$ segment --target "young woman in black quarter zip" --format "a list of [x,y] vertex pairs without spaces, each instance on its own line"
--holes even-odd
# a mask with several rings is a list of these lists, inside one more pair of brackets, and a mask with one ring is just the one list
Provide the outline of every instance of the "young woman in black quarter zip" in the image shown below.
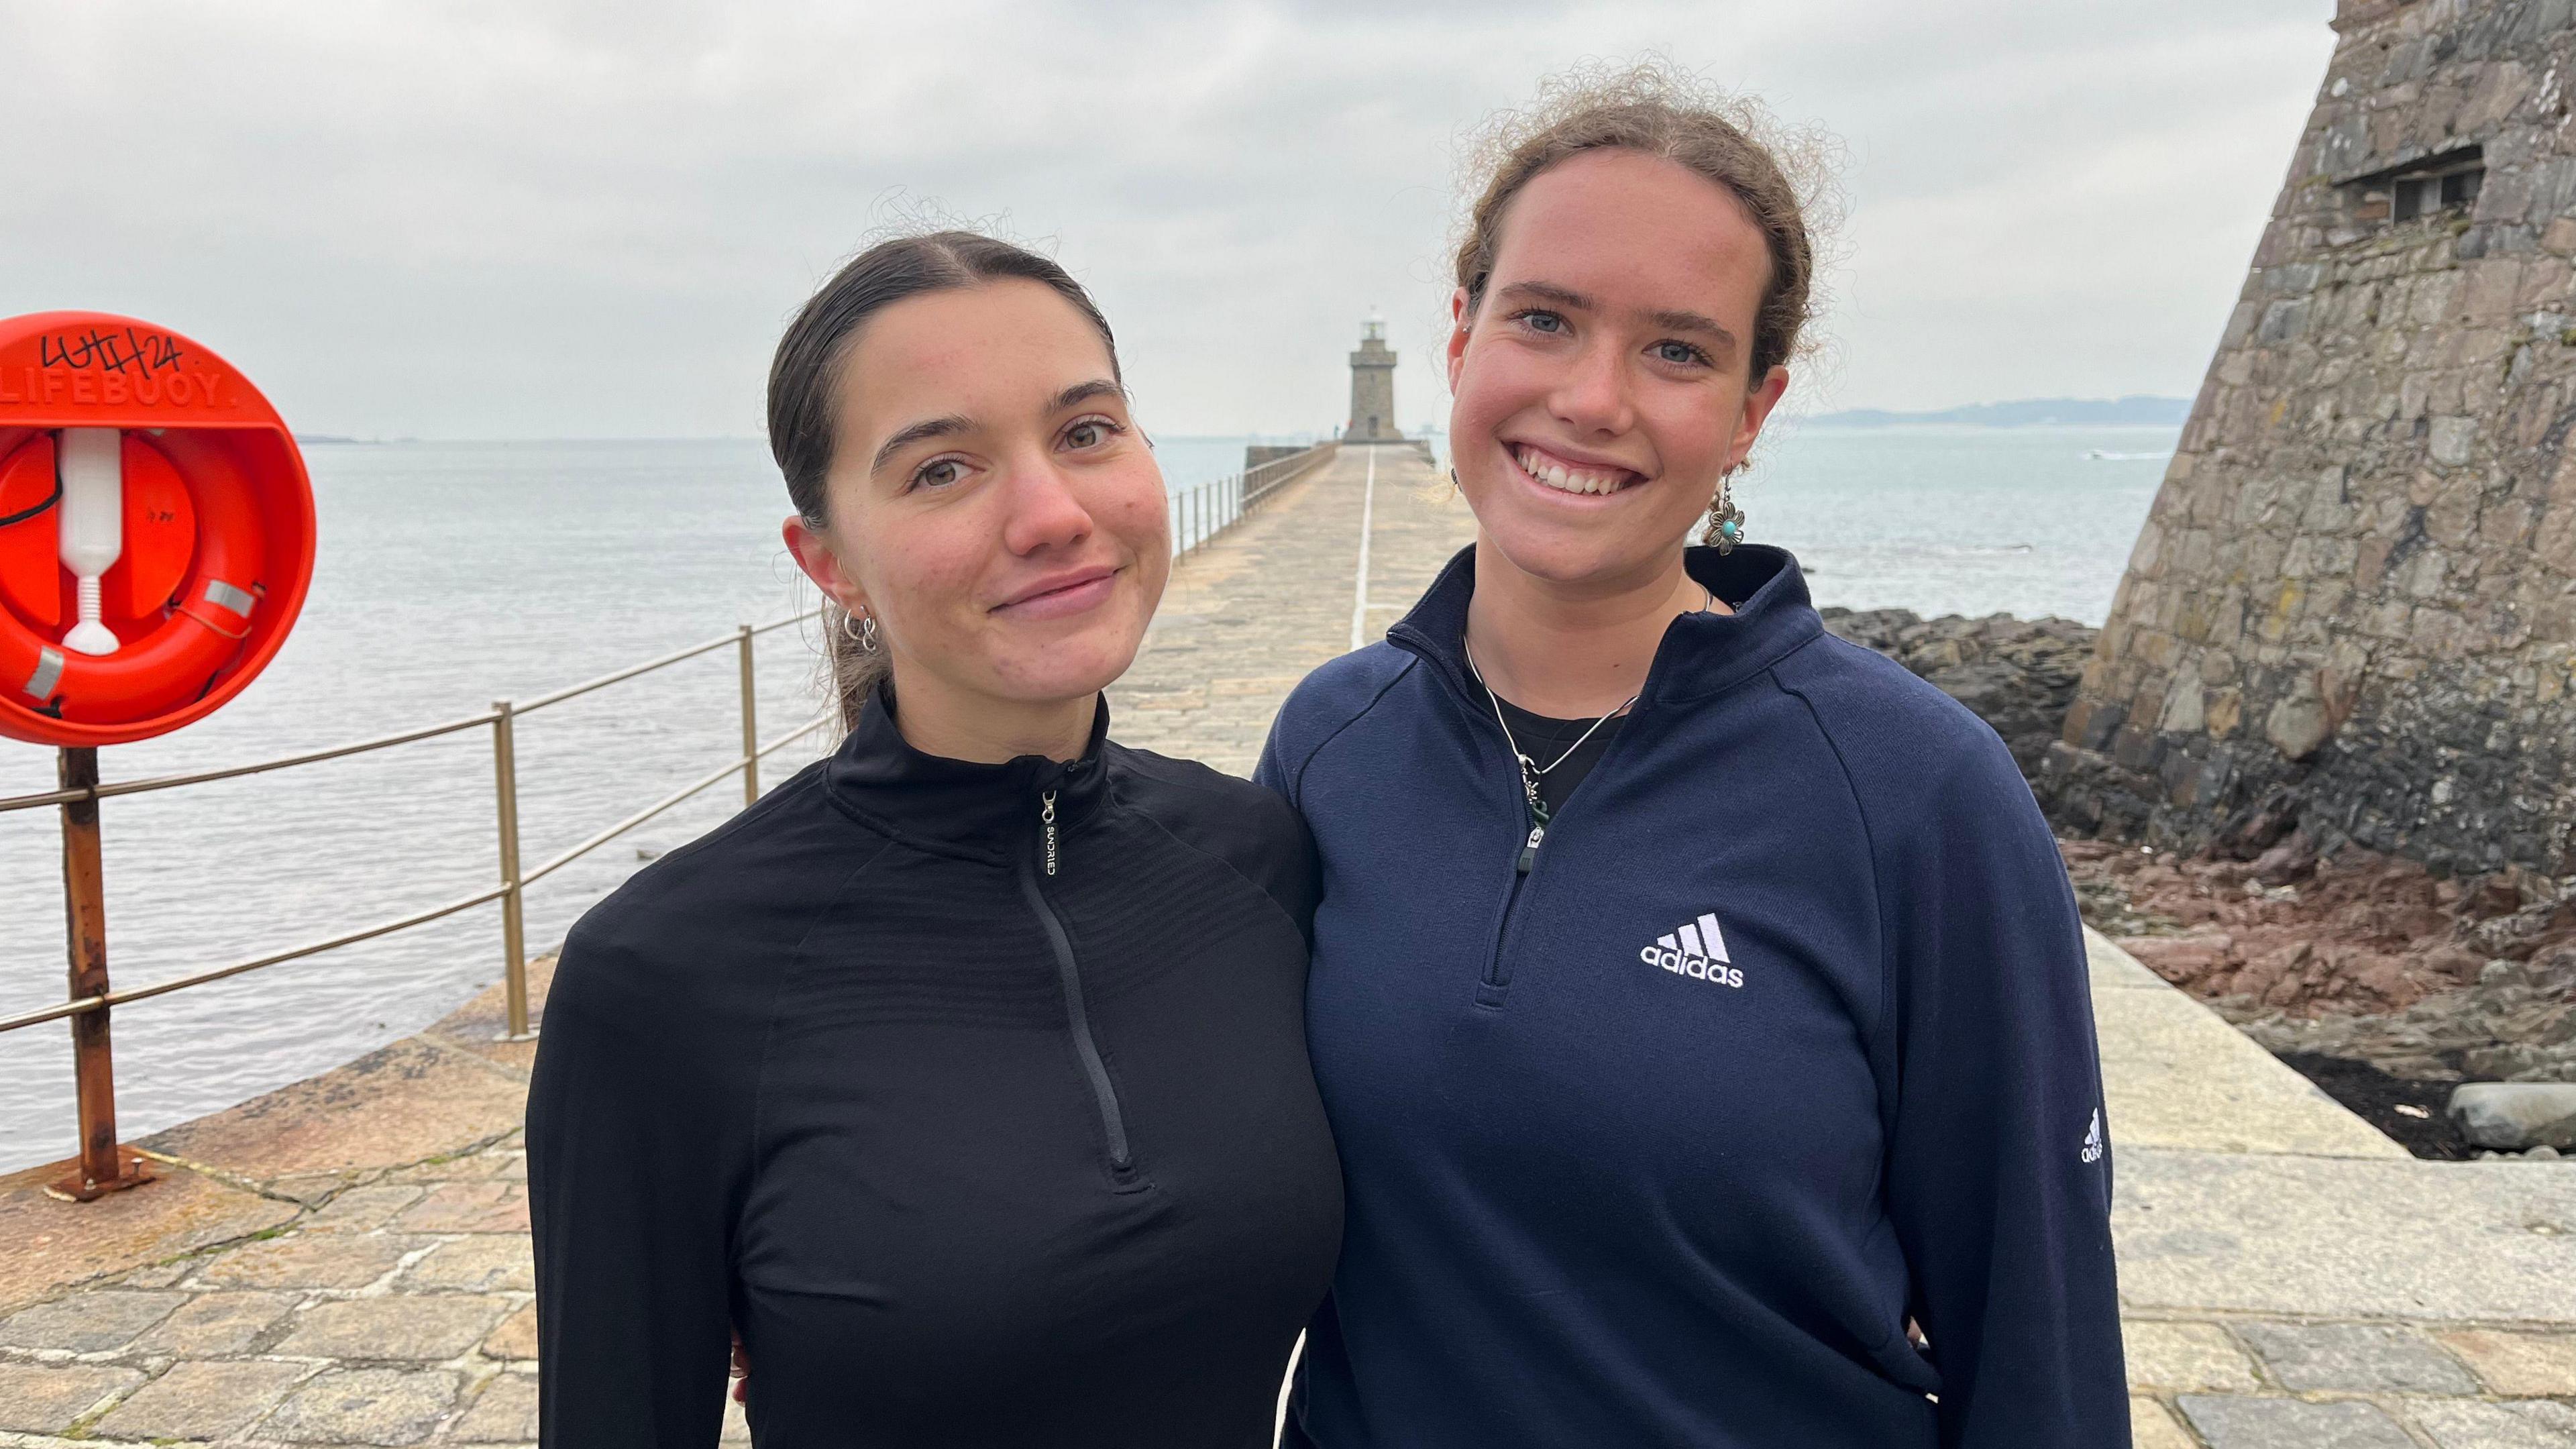
[[1341,1183],[1304,1050],[1301,1007],[1315,882],[1310,843],[1295,813],[1268,790],[1107,741],[1102,688],[1128,667],[1168,575],[1161,475],[1129,416],[1108,326],[1076,282],[1043,257],[953,231],[887,243],[859,256],[809,302],[780,343],[769,386],[771,442],[796,506],[787,545],[830,600],[847,741],[716,832],[658,861],[585,916],[568,938],[548,1003],[527,1117],[542,1362],[542,1441],[552,1449],[714,1445],[732,1329],[757,1367],[747,1404],[763,1446],[1268,1446],[1286,1359],[1331,1276],[1341,1224]]

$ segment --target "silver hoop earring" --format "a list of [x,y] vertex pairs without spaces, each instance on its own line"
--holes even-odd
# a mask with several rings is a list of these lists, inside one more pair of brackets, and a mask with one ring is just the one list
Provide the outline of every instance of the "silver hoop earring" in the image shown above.
[[[875,654],[879,647],[879,630],[873,616],[863,612],[854,616],[845,613],[842,626],[845,636],[855,643],[863,653]],[[854,617],[860,622],[855,630],[851,628],[851,621]]]

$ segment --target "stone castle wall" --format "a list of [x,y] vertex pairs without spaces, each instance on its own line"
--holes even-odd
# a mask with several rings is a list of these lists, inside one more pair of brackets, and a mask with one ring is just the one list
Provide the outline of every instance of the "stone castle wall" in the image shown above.
[[2459,871],[2514,865],[2576,873],[2576,333],[2576,0],[2344,0],[2338,49],[2258,250],[2041,784],[2061,824],[2174,845],[2259,848],[2296,826],[2327,848],[2348,839]]

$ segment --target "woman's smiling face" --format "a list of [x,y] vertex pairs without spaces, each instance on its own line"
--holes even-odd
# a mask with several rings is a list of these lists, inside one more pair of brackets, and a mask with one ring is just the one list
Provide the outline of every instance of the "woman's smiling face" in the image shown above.
[[826,559],[807,559],[807,570],[846,604],[860,604],[878,621],[901,687],[925,682],[955,698],[1033,702],[1086,697],[1111,682],[1130,664],[1169,575],[1165,494],[1157,463],[1135,428],[1101,333],[1059,294],[1035,281],[1010,279],[928,293],[889,305],[865,322],[841,368],[841,406],[827,493],[831,525]]
[[1787,382],[1785,368],[1750,380],[1750,349],[1772,262],[1762,232],[1731,191],[1674,162],[1633,150],[1602,147],[1557,163],[1528,181],[1505,209],[1486,292],[1471,313],[1463,288],[1453,300],[1454,327],[1448,344],[1453,462],[1485,543],[1527,574],[1558,583],[1616,588],[1641,583],[1670,566],[1678,542],[1707,510],[1721,474],[1742,459]]

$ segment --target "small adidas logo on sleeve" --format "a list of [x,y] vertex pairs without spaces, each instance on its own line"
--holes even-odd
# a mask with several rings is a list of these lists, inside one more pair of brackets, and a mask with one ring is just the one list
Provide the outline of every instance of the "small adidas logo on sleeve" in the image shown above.
[[2080,1149],[2079,1158],[2084,1163],[2089,1164],[2099,1161],[2105,1153],[2106,1147],[2100,1110],[2097,1106],[2093,1113],[2088,1131]]
[[1740,989],[1744,983],[1743,972],[1730,964],[1717,918],[1711,913],[1701,913],[1694,921],[1684,924],[1639,951],[1643,962],[1686,977]]

